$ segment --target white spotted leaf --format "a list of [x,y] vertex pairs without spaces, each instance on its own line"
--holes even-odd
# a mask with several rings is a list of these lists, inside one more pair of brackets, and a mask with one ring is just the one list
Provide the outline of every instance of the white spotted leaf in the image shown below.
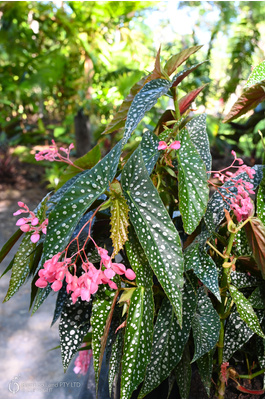
[[124,145],[127,140],[128,140],[132,133],[144,116],[146,112],[150,110],[156,103],[159,97],[167,93],[172,84],[172,82],[165,79],[155,79],[145,84],[143,88],[137,93],[129,109],[127,116],[123,141]]
[[216,297],[220,302],[221,300],[219,287],[218,280],[218,273],[216,265],[212,258],[206,253],[204,249],[200,248],[199,243],[194,246],[190,246],[184,253],[185,271],[192,269],[196,275],[200,280]]
[[190,352],[188,343],[187,343],[183,352],[181,360],[179,362],[176,367],[174,371],[175,371],[176,379],[180,394],[181,398],[184,399],[188,399],[190,391],[191,383],[192,372],[191,365]]
[[263,61],[253,69],[244,87],[246,88],[255,84],[258,83],[264,79],[265,79],[265,61]]
[[254,276],[249,276],[247,273],[238,271],[232,271],[230,275],[231,282],[233,285],[239,289],[241,289],[249,287],[254,287],[258,286],[261,281],[262,283],[262,280]]
[[131,398],[132,393],[139,385],[143,381],[146,368],[149,361],[152,345],[154,310],[153,293],[151,288],[139,287],[135,289],[131,298],[128,312],[124,342],[122,365],[121,392],[121,398],[126,399]]
[[182,309],[181,302],[182,300],[181,289],[183,285],[183,258],[180,237],[161,199],[148,174],[142,157],[140,147],[131,156],[124,168],[121,179],[123,191],[128,203],[130,220],[138,237],[140,243],[145,253],[149,263],[173,306],[180,324],[182,320]]
[[57,297],[56,304],[52,321],[51,326],[55,323],[61,314],[65,304],[68,298],[68,294],[66,290],[66,283],[64,280],[62,288],[59,291]]
[[150,361],[146,371],[145,379],[139,395],[140,399],[149,393],[168,377],[171,372],[176,366],[181,359],[183,351],[189,336],[191,327],[191,321],[196,308],[196,295],[192,286],[188,283],[186,283],[183,289],[183,326],[181,330],[175,314],[168,299],[164,299],[158,315],[154,329],[152,351]]
[[219,316],[213,306],[211,301],[204,291],[204,287],[200,287],[198,291],[198,305],[197,310],[193,318],[192,323],[193,336],[194,342],[194,346],[195,350],[192,363],[214,348],[218,340],[220,331],[220,320]]
[[185,232],[191,234],[196,229],[205,213],[209,197],[209,191],[207,181],[206,167],[194,145],[190,137],[187,129],[182,130],[181,143],[181,147],[177,153],[178,165],[178,175],[179,207],[182,217]]
[[113,387],[116,383],[120,369],[120,365],[122,360],[123,350],[123,334],[121,329],[120,329],[117,334],[115,341],[112,347],[112,351],[109,364],[108,382],[109,384],[109,392],[110,398],[112,395],[112,391]]
[[142,138],[141,145],[141,151],[144,162],[149,175],[150,175],[159,157],[160,153],[160,151],[158,151],[159,138],[151,132],[147,131],[148,132],[145,132]]
[[259,321],[257,316],[254,310],[249,301],[235,286],[231,285],[229,285],[230,295],[231,293],[232,298],[236,305],[237,309],[238,312],[242,320],[245,321],[248,326],[251,330],[259,335],[259,336],[264,337],[264,335],[261,329]]
[[91,303],[78,299],[74,305],[70,296],[65,303],[62,313],[59,326],[60,342],[62,359],[64,370],[66,370],[71,360],[75,354],[78,350],[83,340],[84,336],[88,333],[90,326]]
[[117,168],[121,152],[122,142],[120,141],[97,165],[79,176],[75,181],[66,191],[50,214],[46,238],[44,244],[44,254],[46,259],[50,258],[55,254],[63,250],[67,244],[77,224],[85,212],[96,199],[108,188],[109,184],[113,181]]
[[210,396],[211,380],[212,376],[213,364],[213,351],[210,351],[201,357],[197,359],[197,364],[201,378],[201,380],[204,386],[208,396]]
[[264,176],[259,186],[259,187],[256,200],[257,200],[257,215],[260,220],[265,224],[265,176]]

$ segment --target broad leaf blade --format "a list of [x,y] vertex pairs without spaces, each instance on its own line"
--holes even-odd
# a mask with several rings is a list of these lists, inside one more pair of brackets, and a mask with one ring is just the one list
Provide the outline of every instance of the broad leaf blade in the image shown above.
[[197,364],[201,378],[202,382],[204,386],[208,396],[210,396],[211,380],[212,376],[213,364],[213,351],[210,351],[201,357],[197,359]]
[[151,132],[148,131],[144,133],[141,143],[141,151],[145,166],[147,170],[149,175],[150,175],[159,157],[160,153],[158,150],[159,138]]
[[179,184],[178,188],[179,194],[179,209],[181,213],[185,231],[190,234],[196,229],[205,213],[209,197],[209,191],[207,181],[206,169],[204,164],[193,144],[187,130],[184,129],[181,140],[181,149],[177,152],[178,166],[178,178]]
[[121,398],[126,399],[130,398],[133,392],[143,380],[146,368],[149,361],[152,346],[153,324],[154,312],[153,293],[151,288],[137,287],[131,298],[130,303],[127,320],[126,330],[124,340],[124,344],[122,364],[121,394]]
[[46,238],[44,245],[44,255],[46,259],[50,258],[55,254],[63,250],[67,244],[76,226],[84,213],[90,206],[108,187],[114,178],[119,160],[122,146],[121,140],[95,167],[85,173],[81,174],[64,194],[50,214]]
[[259,336],[264,337],[264,335],[261,329],[259,321],[256,314],[253,309],[253,308],[250,303],[241,292],[237,290],[237,288],[232,285],[229,285],[229,288],[231,296],[237,307],[237,310],[242,320],[245,321],[248,326],[251,330],[259,335]]
[[109,392],[110,398],[112,395],[112,390],[114,385],[117,384],[117,380],[120,369],[121,361],[122,361],[123,349],[123,335],[122,330],[118,330],[117,336],[115,342],[112,347],[112,352],[109,364],[109,373],[108,377],[109,387]]
[[175,369],[176,379],[180,394],[182,399],[188,399],[189,397],[190,390],[191,384],[191,379],[192,375],[191,364],[189,346],[187,342],[182,357]]
[[253,69],[245,85],[245,88],[253,85],[257,83],[258,83],[264,79],[265,79],[265,61],[263,61]]
[[265,223],[265,176],[264,176],[259,187],[257,195],[257,215],[264,225]]
[[262,222],[258,218],[252,217],[249,221],[244,227],[251,250],[252,248],[252,253],[255,260],[264,278],[265,276],[265,228]]
[[142,158],[140,149],[136,149],[124,168],[122,175],[122,187],[130,209],[130,219],[148,260],[150,265],[170,300],[178,317],[180,324],[182,319],[181,310],[181,289],[183,285],[183,259],[180,238],[172,221],[160,198],[158,193],[149,177]]
[[67,367],[83,341],[83,337],[88,333],[90,326],[89,322],[90,318],[91,308],[91,303],[78,299],[74,305],[70,296],[65,304],[64,308],[62,312],[59,326],[60,340],[62,360],[64,369],[66,372]]
[[183,79],[196,69],[207,61],[206,60],[200,63],[196,64],[195,64],[190,67],[186,68],[182,71],[177,74],[173,77],[172,82],[173,82],[172,87],[176,87]]
[[198,293],[198,307],[192,321],[192,326],[194,343],[195,351],[192,362],[196,361],[198,359],[208,352],[213,349],[217,342],[219,337],[220,329],[220,320],[219,316],[213,307],[211,301],[205,293],[203,287],[200,287]]
[[254,287],[258,286],[261,282],[258,278],[253,276],[249,276],[247,273],[235,271],[232,271],[230,276],[231,282],[233,285],[239,289],[247,288],[250,287]]
[[[2,248],[0,252],[0,264],[6,256],[18,240],[21,236],[23,233],[19,228],[10,238],[4,245]],[[4,274],[1,275],[1,276],[2,277]]]
[[200,87],[193,90],[186,95],[180,99],[179,104],[180,114],[183,115],[188,109],[191,104],[202,90],[208,85],[206,84],[204,84],[204,85]]
[[171,82],[165,79],[156,79],[147,83],[136,95],[132,103],[128,112],[125,128],[123,143],[126,143],[134,129],[135,129],[144,116],[146,112],[150,110],[156,103],[159,97],[167,93],[171,85]]
[[68,298],[68,295],[66,289],[66,284],[64,281],[63,286],[59,291],[57,297],[56,304],[52,321],[51,326],[55,323],[60,316],[64,307],[65,304]]
[[200,46],[194,46],[190,48],[184,50],[177,54],[172,56],[166,63],[164,69],[169,76],[185,61],[194,53],[198,51],[202,46],[203,45],[198,45]]

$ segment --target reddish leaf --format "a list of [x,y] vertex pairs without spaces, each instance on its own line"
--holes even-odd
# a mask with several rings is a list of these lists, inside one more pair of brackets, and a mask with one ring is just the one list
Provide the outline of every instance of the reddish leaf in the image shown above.
[[222,122],[224,123],[229,122],[239,117],[244,114],[253,109],[260,103],[265,100],[265,92],[264,88],[265,82],[261,80],[261,82],[251,86],[245,89],[242,94],[235,103],[227,115]]
[[202,46],[203,45],[198,45],[200,46],[194,46],[190,48],[184,50],[177,54],[172,56],[166,63],[164,69],[166,73],[170,76],[177,68],[179,66],[191,56],[189,55],[191,55],[199,50]]
[[246,393],[256,395],[260,395],[264,394],[265,390],[265,389],[258,390],[254,390],[248,389],[238,384],[236,388],[238,390],[244,393]]
[[182,115],[188,109],[191,104],[202,90],[204,89],[207,84],[193,90],[189,93],[180,99],[179,104],[180,114]]
[[206,60],[200,63],[196,64],[195,64],[190,67],[185,69],[176,75],[174,76],[173,81],[172,87],[175,87],[187,76],[201,65],[206,62],[208,61]]
[[145,84],[150,81],[156,79],[160,78],[164,78],[162,71],[161,65],[160,62],[160,56],[161,46],[160,46],[156,56],[154,68],[153,72],[149,75],[148,76],[145,81]]
[[254,217],[244,226],[248,241],[253,253],[253,256],[264,278],[265,276],[265,228],[261,221],[258,218]]

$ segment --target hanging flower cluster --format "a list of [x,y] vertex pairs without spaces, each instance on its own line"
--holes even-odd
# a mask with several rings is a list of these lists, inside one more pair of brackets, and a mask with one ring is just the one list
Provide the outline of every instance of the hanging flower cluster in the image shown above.
[[[83,169],[74,164],[70,159],[70,151],[74,148],[74,144],[72,142],[67,149],[62,147],[58,148],[58,147],[54,140],[52,140],[52,145],[47,149],[45,149],[35,154],[35,157],[36,161],[44,161],[42,160],[53,161],[63,162],[65,163],[73,166],[83,171]],[[64,155],[60,154],[64,152]]]
[[[90,348],[89,350],[85,350],[79,351],[79,353],[74,363],[75,366],[73,370],[76,374],[80,374],[79,373],[85,376],[89,368],[92,357],[92,351]],[[83,343],[82,347],[86,347],[86,343]]]
[[12,214],[15,216],[25,213],[30,214],[30,216],[26,218],[24,217],[20,218],[16,223],[17,226],[24,232],[32,232],[31,239],[32,242],[35,243],[39,241],[40,237],[40,233],[46,234],[47,224],[48,226],[48,221],[47,217],[44,221],[40,222],[39,221],[39,220],[34,213],[35,212],[30,211],[26,204],[20,201],[19,201],[17,206],[22,207],[14,213]]
[[[232,183],[232,187],[237,188],[237,195],[230,190],[230,186],[228,189],[231,195],[230,200],[230,207],[233,211],[236,217],[238,222],[243,221],[250,217],[252,215],[254,206],[249,194],[256,194],[253,190],[254,185],[246,181],[239,177],[240,174],[245,172],[249,177],[251,179],[253,179],[256,172],[253,168],[247,166],[241,158],[237,158],[234,150],[230,153],[235,157],[231,165],[219,171],[211,171],[209,172],[214,173],[213,177],[218,179],[221,183],[229,182]],[[238,170],[234,173],[227,170],[232,168],[236,168]],[[235,165],[236,162],[238,162],[239,166]]]
[[169,145],[164,141],[159,141],[158,148],[158,150],[165,150],[169,149],[174,150],[172,149],[176,150],[180,149],[181,145],[181,142],[179,141],[174,141]]

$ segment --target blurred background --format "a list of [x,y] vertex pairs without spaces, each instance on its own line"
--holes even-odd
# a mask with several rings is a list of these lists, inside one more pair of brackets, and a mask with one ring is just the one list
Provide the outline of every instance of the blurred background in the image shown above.
[[[65,147],[74,142],[76,147],[71,154],[74,158],[83,155],[98,142],[103,156],[122,137],[123,129],[103,135],[123,100],[129,93],[132,86],[153,69],[156,54],[161,44],[162,65],[173,55],[188,47],[200,44],[204,46],[188,60],[187,66],[208,60],[180,83],[180,96],[206,83],[207,87],[196,99],[196,113],[207,112],[207,124],[213,159],[217,167],[230,164],[230,150],[234,149],[250,165],[263,162],[263,147],[258,131],[265,132],[264,104],[232,123],[225,124],[221,122],[240,93],[253,67],[263,61],[265,44],[265,1],[172,1],[0,1],[0,248],[16,230],[16,217],[12,215],[17,209],[17,201],[24,201],[32,211],[45,194],[56,187],[60,175],[65,167],[63,163],[35,162],[34,153],[49,146],[52,140]],[[47,351],[59,345],[58,324],[50,328],[56,296],[50,296],[32,319],[28,311],[31,289],[28,282],[7,304],[1,304],[0,346],[2,363],[6,367],[0,370],[0,383],[3,398],[74,398],[80,396],[80,386],[67,387],[64,383],[75,382],[82,384],[82,378],[74,376],[72,363],[65,376],[60,359],[60,350]],[[140,141],[143,129],[154,129],[159,118],[165,108],[169,106],[169,99],[165,95],[146,116],[135,131],[127,146],[128,151]],[[0,281],[1,301],[6,293],[10,274],[6,274]],[[16,246],[0,266],[2,273],[12,259]],[[50,393],[44,390],[51,382],[58,385]],[[20,392],[12,392],[17,385],[20,380]],[[35,389],[38,382],[44,384],[39,391]],[[23,392],[21,382],[26,384]]]

